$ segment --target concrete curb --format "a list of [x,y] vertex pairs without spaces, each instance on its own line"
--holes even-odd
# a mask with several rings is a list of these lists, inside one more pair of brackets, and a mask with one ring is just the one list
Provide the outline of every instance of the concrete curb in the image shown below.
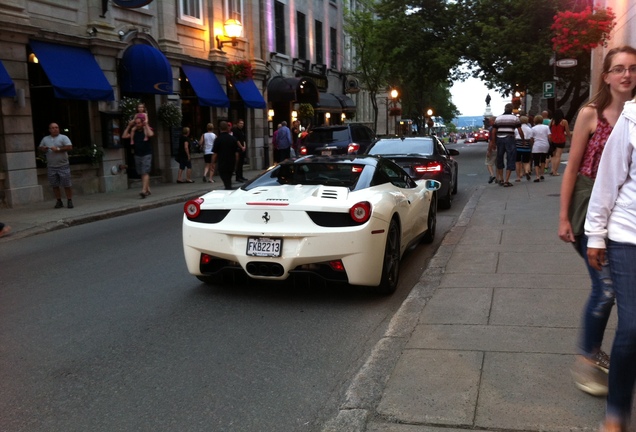
[[323,426],[322,432],[337,432],[345,430],[349,432],[365,432],[369,418],[375,415],[375,408],[380,401],[387,383],[410,337],[419,321],[420,316],[428,301],[440,285],[441,279],[453,251],[459,242],[475,211],[478,202],[484,190],[484,186],[480,186],[472,195],[455,224],[446,235],[419,280],[391,320],[384,335],[373,349],[369,357],[353,379],[345,395],[345,400],[341,406],[337,415]]

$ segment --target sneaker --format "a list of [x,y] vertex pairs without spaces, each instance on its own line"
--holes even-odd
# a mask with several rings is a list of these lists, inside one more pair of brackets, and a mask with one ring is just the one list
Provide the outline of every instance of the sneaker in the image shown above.
[[601,350],[589,359],[589,360],[593,362],[596,367],[606,373],[610,372],[609,371],[610,361],[610,356],[606,353]]
[[55,205],[54,208],[62,208],[64,207],[62,202],[61,200],[57,200]]
[[203,183],[209,182],[208,181],[207,176],[206,178],[204,175],[202,179]]
[[605,396],[608,392],[608,378],[607,374],[594,364],[581,356],[577,356],[574,364],[571,370],[571,374],[576,387],[585,392],[594,396]]
[[67,202],[67,208],[71,209],[75,207],[74,206],[73,203],[71,199],[68,199]]
[[488,182],[489,184],[494,183],[492,182],[496,179],[494,178],[496,177],[492,176],[490,177],[489,178]]

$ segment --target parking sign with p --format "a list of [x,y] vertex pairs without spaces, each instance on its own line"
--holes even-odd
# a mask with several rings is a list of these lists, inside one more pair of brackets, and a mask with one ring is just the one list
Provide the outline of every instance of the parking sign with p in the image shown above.
[[555,90],[556,84],[553,80],[549,82],[543,82],[543,98],[554,98],[555,96]]

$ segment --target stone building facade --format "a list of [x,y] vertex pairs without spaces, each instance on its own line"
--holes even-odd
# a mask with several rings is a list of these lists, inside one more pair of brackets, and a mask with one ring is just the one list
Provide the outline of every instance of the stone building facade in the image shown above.
[[[209,122],[217,126],[220,121],[244,119],[248,141],[247,164],[253,169],[265,169],[272,159],[270,142],[273,123],[284,120],[292,123],[302,103],[310,103],[314,109],[314,117],[302,120],[309,124],[338,123],[350,121],[357,116],[357,100],[361,98],[353,75],[344,72],[350,67],[343,35],[343,0],[39,0],[4,0],[0,5],[0,206],[17,207],[23,204],[49,199],[52,195],[36,148],[51,122],[57,122],[73,143],[75,155],[71,167],[76,194],[104,193],[128,189],[135,178],[130,146],[120,136],[128,120],[122,113],[123,100],[140,100],[146,105],[151,125],[154,129],[152,177],[157,181],[171,182],[176,179],[177,164],[174,160],[175,141],[182,126],[190,127],[194,138],[200,137]],[[158,112],[163,104],[175,104],[183,114],[181,126],[170,128],[159,122]],[[241,80],[226,76],[226,65],[239,61],[248,61],[252,71],[251,79]],[[225,24],[241,23],[241,34],[233,38]],[[203,169],[202,155],[194,155],[194,171]]]

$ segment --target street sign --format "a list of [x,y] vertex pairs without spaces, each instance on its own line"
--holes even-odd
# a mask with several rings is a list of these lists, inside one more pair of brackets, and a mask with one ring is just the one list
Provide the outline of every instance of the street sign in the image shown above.
[[568,68],[573,67],[577,65],[577,61],[578,60],[569,58],[567,59],[561,59],[556,62],[556,66],[559,67],[564,68]]
[[549,81],[551,82],[543,82],[543,98],[554,98],[555,96],[555,88],[556,86],[554,81]]

